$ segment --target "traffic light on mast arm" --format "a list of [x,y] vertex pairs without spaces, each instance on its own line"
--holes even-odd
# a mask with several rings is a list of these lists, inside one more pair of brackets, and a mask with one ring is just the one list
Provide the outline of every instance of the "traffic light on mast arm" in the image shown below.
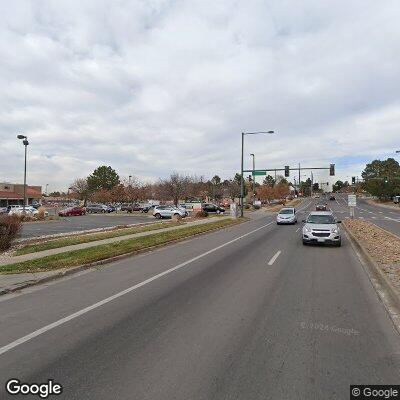
[[330,164],[330,176],[334,176],[335,174],[335,164]]
[[289,177],[290,175],[290,171],[289,166],[285,166],[285,177]]
[[352,184],[354,185],[356,182],[356,178],[354,177],[352,177]]

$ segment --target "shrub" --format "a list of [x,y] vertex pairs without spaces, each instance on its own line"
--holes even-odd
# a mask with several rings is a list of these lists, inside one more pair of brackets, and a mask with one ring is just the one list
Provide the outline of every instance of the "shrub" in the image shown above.
[[4,251],[5,250],[9,249],[11,245],[13,240],[18,236],[21,230],[22,226],[20,218],[14,215],[9,216],[7,215],[5,216],[0,216],[0,250]]
[[178,214],[174,214],[172,217],[173,222],[174,221],[178,221],[178,222],[182,220],[182,216]]
[[40,207],[38,210],[37,219],[40,220],[44,220],[45,218],[45,209],[44,207]]
[[204,218],[208,217],[208,212],[204,211],[198,211],[197,213],[196,211],[195,217],[198,218]]

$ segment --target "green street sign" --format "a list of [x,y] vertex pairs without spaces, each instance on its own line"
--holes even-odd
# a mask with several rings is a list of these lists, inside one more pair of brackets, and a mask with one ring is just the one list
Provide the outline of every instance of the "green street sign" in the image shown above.
[[266,171],[256,170],[252,172],[252,175],[255,176],[262,176],[266,175]]

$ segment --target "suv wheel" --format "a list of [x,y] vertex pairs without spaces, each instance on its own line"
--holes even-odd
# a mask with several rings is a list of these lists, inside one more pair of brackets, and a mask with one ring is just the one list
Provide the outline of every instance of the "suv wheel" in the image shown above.
[[160,219],[161,219],[161,214],[157,213],[156,215],[155,213],[155,218]]

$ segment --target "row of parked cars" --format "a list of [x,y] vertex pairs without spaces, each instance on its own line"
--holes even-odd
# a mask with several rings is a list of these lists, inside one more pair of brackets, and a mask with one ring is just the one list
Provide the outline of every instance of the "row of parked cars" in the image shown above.
[[[78,216],[88,214],[103,213],[103,214],[117,211],[124,211],[130,213],[137,211],[145,213],[151,213],[156,219],[166,218],[170,218],[175,215],[183,218],[189,215],[189,211],[184,203],[177,206],[171,205],[160,205],[148,204],[144,205],[134,204],[123,204],[119,207],[117,206],[98,204],[92,204],[85,207],[76,206],[67,208],[59,212],[58,215],[63,217],[74,216]],[[225,212],[225,208],[211,203],[203,203],[202,208],[203,212],[220,214]]]
[[[1,207],[0,210],[0,214],[17,215],[21,215],[25,213],[25,215],[35,216],[39,214],[38,207],[36,207],[32,205],[26,205],[25,208],[21,205],[10,205],[7,207]],[[44,210],[44,215],[48,217],[48,212]]]

